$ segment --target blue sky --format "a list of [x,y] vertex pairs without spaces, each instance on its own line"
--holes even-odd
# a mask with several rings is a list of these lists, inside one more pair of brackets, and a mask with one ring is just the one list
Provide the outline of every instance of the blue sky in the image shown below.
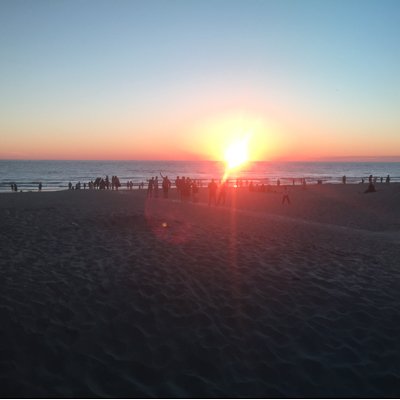
[[[261,143],[274,148],[277,157],[400,155],[400,1],[95,1],[1,1],[0,5],[0,47],[2,55],[0,65],[0,158],[20,157],[35,158],[70,158],[72,149],[81,145],[83,158],[101,157],[106,146],[111,147],[109,157],[160,158],[164,147],[182,151],[182,157],[193,152],[189,138],[201,148],[206,147],[201,138],[218,135],[215,121],[238,116],[248,124],[251,118],[264,121],[259,134],[269,138]],[[107,140],[129,142],[133,152],[127,153],[113,143],[109,146]]]

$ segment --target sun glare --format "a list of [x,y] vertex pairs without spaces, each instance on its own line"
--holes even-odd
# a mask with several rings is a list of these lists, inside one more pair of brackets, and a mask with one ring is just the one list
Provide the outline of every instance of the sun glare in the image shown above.
[[226,149],[224,158],[228,169],[232,169],[236,168],[245,163],[249,160],[248,149],[248,137],[236,141],[230,144],[228,148]]

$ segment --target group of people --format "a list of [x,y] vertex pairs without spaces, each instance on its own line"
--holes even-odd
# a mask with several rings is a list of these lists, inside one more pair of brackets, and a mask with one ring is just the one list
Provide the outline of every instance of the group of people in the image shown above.
[[[78,190],[87,188],[91,190],[94,189],[103,190],[107,190],[109,189],[114,190],[118,190],[121,185],[119,178],[116,176],[112,176],[111,181],[107,174],[105,178],[97,177],[93,182],[93,180],[87,183],[85,181],[82,185],[79,180],[74,186],[70,181],[67,188],[70,190]],[[133,182],[128,180],[127,185],[128,190],[133,188]]]
[[[368,179],[368,186],[364,193],[372,193],[377,191],[375,186],[377,182],[377,176],[373,177],[373,175],[371,174]],[[390,182],[390,175],[388,174],[385,180],[386,184],[389,184]],[[380,183],[383,183],[383,177],[380,178]],[[364,179],[363,178],[361,183],[364,183]]]
[[[187,201],[191,199],[195,203],[197,200],[199,189],[202,185],[202,181],[183,176],[177,176],[174,182],[178,197],[183,201]],[[105,190],[109,189],[113,190],[117,190],[122,186],[118,176],[112,176],[111,181],[107,174],[105,178],[99,177],[87,183],[77,182],[74,186],[70,181],[67,187],[71,190],[78,190],[82,188]],[[168,198],[172,184],[171,180],[160,172],[161,179],[159,180],[158,176],[153,177],[147,181],[147,197],[153,197],[157,198],[159,194],[159,188],[161,187],[164,198]],[[208,201],[209,205],[213,204],[217,205],[221,204],[225,204],[229,182],[225,181],[217,183],[213,178],[208,185],[208,192],[209,196]],[[236,188],[247,187],[250,192],[264,192],[273,190],[271,185],[259,184],[254,184],[253,181],[244,181],[240,179],[236,179],[236,183],[233,184]],[[371,174],[368,178],[368,188],[364,191],[367,193],[376,191],[375,185],[379,179]],[[283,196],[282,203],[290,203],[287,186],[285,185],[283,191]],[[127,190],[133,190],[134,184],[132,180],[128,180],[126,183]],[[15,192],[19,191],[16,183],[11,183],[11,191]],[[389,173],[384,180],[388,185],[391,181]],[[145,185],[143,181],[137,185],[139,189],[143,189]],[[343,174],[342,179],[343,184],[347,184],[347,177]],[[276,182],[276,188],[282,186],[279,178]],[[38,182],[38,190],[42,192],[42,183]],[[305,188],[306,184],[306,179],[301,179],[301,183]],[[384,178],[380,176],[380,182],[383,183]],[[296,182],[293,178],[293,186]],[[365,182],[363,177],[361,183]]]
[[[18,192],[18,185],[15,183],[11,183],[10,187],[12,192]],[[38,185],[38,190],[39,192],[42,191],[42,182],[39,182]]]
[[107,174],[105,178],[106,179],[104,179],[100,177],[96,178],[94,182],[93,181],[89,182],[89,189],[97,189],[104,190],[109,189],[114,190],[118,190],[121,185],[119,178],[116,176],[112,176],[111,181],[110,180]]
[[[148,180],[147,191],[147,195],[148,199],[153,197],[158,198],[159,188],[159,183],[158,176],[155,176]],[[171,184],[167,176],[163,179],[163,187],[164,197],[168,199],[168,192],[171,185]]]
[[[177,176],[174,183],[177,191],[177,194],[181,201],[187,201],[191,199],[195,203],[197,200],[197,196],[199,189],[198,181],[184,176]],[[159,194],[159,187],[161,186],[164,198],[169,198],[169,191],[172,187],[172,183],[168,176],[164,176],[160,171],[161,183],[157,176],[153,177],[148,180],[147,191],[147,198],[153,198],[151,197],[157,198]]]
[[[208,204],[209,206],[213,204],[217,206],[221,204],[221,205],[225,205],[226,201],[227,191],[227,182],[225,181],[222,182],[218,188],[218,185],[213,178],[210,183],[208,185]],[[217,195],[217,190],[218,192],[218,198]]]
[[175,180],[175,184],[177,191],[178,195],[182,201],[188,201],[191,197],[193,202],[197,202],[198,198],[199,186],[200,186],[199,181],[184,176],[180,177],[178,175]]

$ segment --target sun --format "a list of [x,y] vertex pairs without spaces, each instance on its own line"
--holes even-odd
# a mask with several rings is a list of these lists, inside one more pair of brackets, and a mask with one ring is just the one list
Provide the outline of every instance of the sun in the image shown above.
[[248,137],[232,142],[228,147],[225,152],[224,157],[225,162],[228,169],[232,169],[236,168],[245,163],[249,160],[248,149]]

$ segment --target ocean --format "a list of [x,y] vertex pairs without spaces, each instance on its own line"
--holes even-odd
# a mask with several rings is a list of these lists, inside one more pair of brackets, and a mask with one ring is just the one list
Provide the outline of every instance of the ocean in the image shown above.
[[[59,161],[0,160],[0,192],[11,192],[11,183],[16,183],[20,191],[38,190],[38,183],[42,181],[44,191],[67,190],[69,181],[74,185],[78,182],[87,183],[97,177],[118,176],[123,186],[128,181],[133,181],[135,189],[142,182],[161,173],[168,176],[173,181],[178,175],[202,180],[206,182],[212,178],[221,179],[225,171],[224,163],[213,161]],[[315,183],[319,180],[325,183],[341,183],[343,174],[347,176],[347,183],[358,183],[372,175],[377,177],[379,182],[381,178],[385,179],[389,174],[392,182],[400,182],[400,162],[253,162],[230,172],[229,179],[234,181],[238,178],[256,183],[274,184],[279,177],[282,184],[300,184],[301,179],[306,179],[307,183]]]

